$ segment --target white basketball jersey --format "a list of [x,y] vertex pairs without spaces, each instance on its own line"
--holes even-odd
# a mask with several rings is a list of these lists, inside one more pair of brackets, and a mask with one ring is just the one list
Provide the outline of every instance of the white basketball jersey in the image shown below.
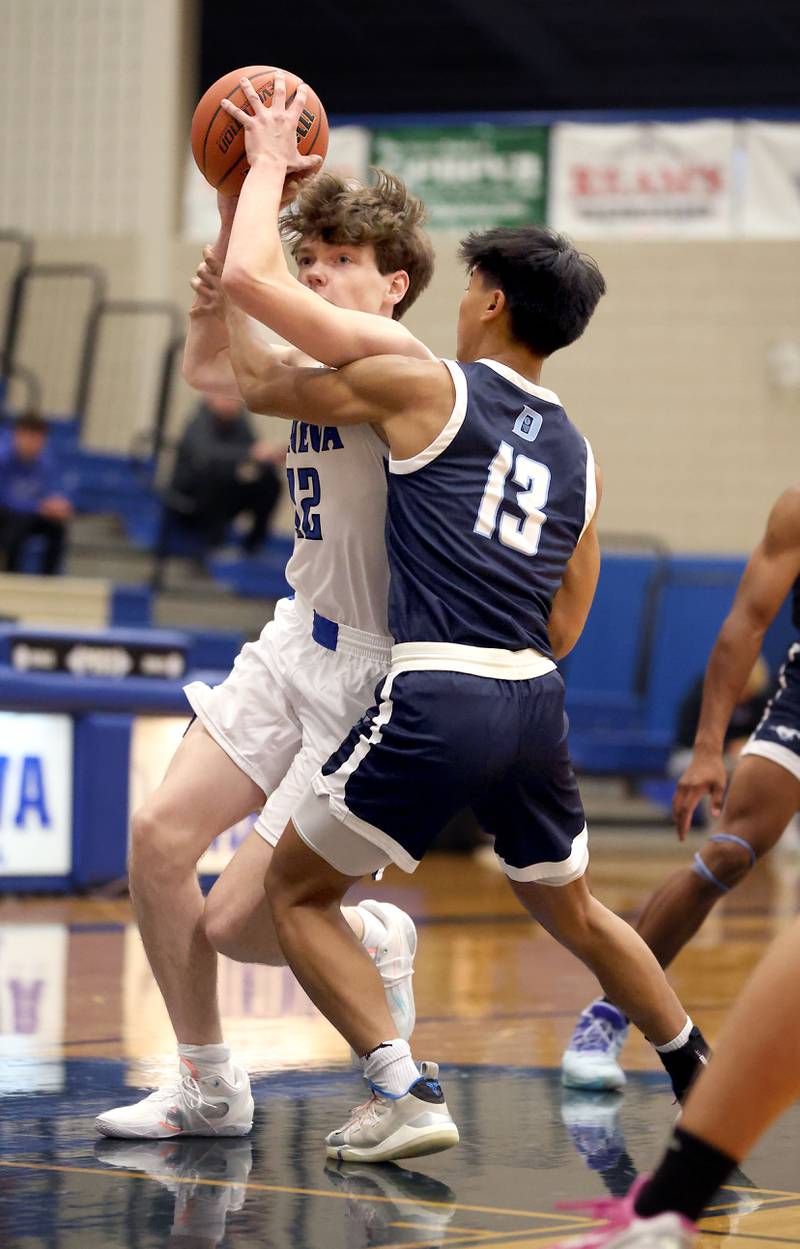
[[387,607],[389,578],[384,533],[386,512],[388,447],[370,425],[317,426],[295,421],[292,428],[287,459],[288,486],[295,508],[295,544],[286,572],[287,580],[296,593],[320,614],[333,621],[369,633],[388,636]]

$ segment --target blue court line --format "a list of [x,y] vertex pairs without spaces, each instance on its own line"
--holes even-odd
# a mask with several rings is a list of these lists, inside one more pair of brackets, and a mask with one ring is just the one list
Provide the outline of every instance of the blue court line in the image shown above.
[[112,921],[92,923],[88,922],[75,922],[69,923],[65,926],[69,932],[78,934],[89,933],[117,932],[122,931],[135,921],[132,920],[127,922],[117,921]]
[[123,1044],[124,1038],[120,1037],[110,1037],[108,1038],[91,1038],[86,1040],[80,1039],[77,1040],[63,1041],[59,1043],[61,1049],[67,1049],[71,1047],[81,1046],[117,1044]]
[[[519,913],[498,913],[430,915],[409,913],[417,927],[425,927],[472,924],[480,926],[502,924],[530,924],[534,922],[526,912],[520,909]],[[789,907],[779,909],[768,907],[737,907],[725,906],[723,914],[727,918],[752,918],[773,919],[796,918],[796,910]],[[136,925],[132,918],[125,921],[107,921],[94,923],[82,922],[65,923],[64,927],[68,932],[77,934],[116,933]],[[615,911],[619,917],[631,921],[638,917],[640,909]],[[0,918],[0,931],[6,926]]]
[[[417,915],[409,912],[417,927],[465,923],[484,924],[506,923],[506,924],[535,922],[521,907],[518,913],[497,913],[435,915]],[[782,908],[742,906],[736,907],[725,905],[722,911],[716,912],[727,918],[756,918],[769,919],[796,918],[797,912],[795,908],[789,907]],[[633,910],[615,910],[609,907],[616,915],[629,921],[638,918],[641,908]],[[646,893],[645,897],[652,896]]]

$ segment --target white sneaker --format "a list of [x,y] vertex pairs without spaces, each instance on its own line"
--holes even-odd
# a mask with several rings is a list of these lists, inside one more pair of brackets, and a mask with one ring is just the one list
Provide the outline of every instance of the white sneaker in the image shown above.
[[392,1098],[374,1093],[367,1102],[355,1108],[350,1118],[343,1126],[326,1137],[326,1155],[339,1161],[381,1162],[436,1153],[455,1146],[459,1140],[458,1129],[450,1116],[438,1078],[438,1064],[422,1062],[420,1077],[404,1095]]
[[135,1104],[113,1109],[97,1117],[96,1128],[105,1136],[127,1138],[157,1139],[184,1136],[243,1136],[251,1131],[254,1107],[247,1071],[234,1066],[235,1083],[230,1083],[214,1073],[201,1074],[187,1059],[181,1058],[181,1074],[174,1083],[160,1088]]
[[345,1216],[348,1226],[358,1230],[347,1242],[355,1246],[397,1243],[397,1226],[402,1224],[409,1228],[411,1239],[432,1246],[441,1246],[449,1241],[448,1230],[457,1211],[456,1195],[448,1185],[428,1175],[407,1169],[392,1162],[365,1164],[327,1161],[324,1168],[325,1174],[336,1190],[346,1196]]
[[581,1202],[557,1202],[557,1208],[576,1213],[595,1220],[603,1220],[604,1225],[576,1238],[571,1238],[550,1245],[547,1249],[692,1249],[697,1239],[697,1227],[680,1214],[667,1211],[649,1218],[643,1218],[635,1213],[635,1200],[647,1177],[643,1176],[635,1182],[626,1196]]
[[628,1187],[636,1177],[636,1172],[627,1156],[625,1140],[619,1121],[619,1112],[624,1099],[618,1091],[601,1091],[564,1088],[561,1106],[561,1117],[576,1150],[590,1169],[603,1173],[615,1171],[615,1183],[620,1178],[616,1173],[621,1171]]
[[416,928],[410,916],[393,904],[374,900],[367,900],[358,904],[379,920],[386,930],[386,940],[372,954],[384,985],[388,1005],[397,1029],[397,1036],[409,1041],[414,1029],[416,1016],[412,980],[414,972],[413,965],[417,947]]
[[602,1090],[620,1090],[626,1083],[625,1074],[617,1060],[628,1035],[629,1026],[623,1014],[602,998],[598,998],[583,1011],[562,1060],[562,1083],[569,1087]]
[[249,1140],[217,1139],[190,1139],[159,1142],[144,1141],[100,1140],[95,1144],[95,1156],[104,1163],[113,1167],[141,1171],[168,1189],[175,1198],[173,1234],[197,1237],[205,1245],[218,1245],[224,1236],[227,1214],[242,1209],[247,1195],[247,1182],[252,1166],[252,1146]]

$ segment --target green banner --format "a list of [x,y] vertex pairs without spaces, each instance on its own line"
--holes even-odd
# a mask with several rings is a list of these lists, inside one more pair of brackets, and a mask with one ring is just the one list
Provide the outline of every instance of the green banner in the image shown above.
[[371,162],[401,176],[412,190],[423,198],[428,208],[430,225],[435,228],[460,230],[545,221],[548,130],[544,127],[477,124],[473,125],[400,127],[375,130],[372,136]]

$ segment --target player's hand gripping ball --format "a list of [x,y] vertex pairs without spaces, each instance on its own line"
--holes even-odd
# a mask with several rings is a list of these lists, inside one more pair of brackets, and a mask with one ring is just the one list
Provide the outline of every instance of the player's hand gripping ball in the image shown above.
[[317,95],[295,75],[274,67],[252,66],[236,70],[222,77],[207,90],[196,107],[192,122],[191,139],[194,159],[207,181],[225,196],[237,197],[250,166],[262,156],[286,160],[287,176],[295,180],[316,171],[327,153],[329,130],[326,113]]

